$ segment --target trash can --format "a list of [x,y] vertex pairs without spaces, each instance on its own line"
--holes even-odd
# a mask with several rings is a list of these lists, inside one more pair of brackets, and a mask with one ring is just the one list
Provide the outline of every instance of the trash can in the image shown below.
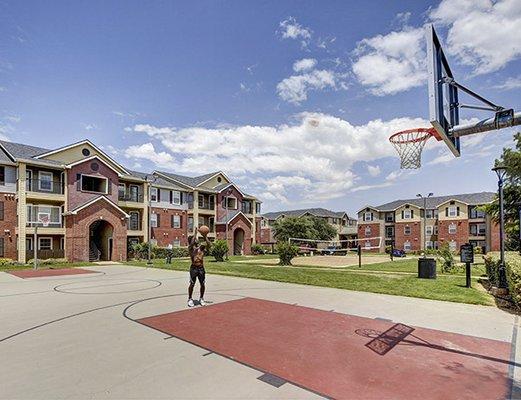
[[419,259],[418,260],[418,278],[427,279],[436,279],[436,260],[432,258],[421,258]]

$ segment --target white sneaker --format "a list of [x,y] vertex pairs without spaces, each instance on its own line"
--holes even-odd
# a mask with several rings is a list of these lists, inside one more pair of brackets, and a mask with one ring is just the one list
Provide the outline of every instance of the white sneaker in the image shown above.
[[188,302],[188,306],[190,307],[194,307],[195,304],[193,300],[191,299],[189,299]]
[[199,301],[199,303],[201,306],[205,306],[206,304],[206,303],[202,297]]

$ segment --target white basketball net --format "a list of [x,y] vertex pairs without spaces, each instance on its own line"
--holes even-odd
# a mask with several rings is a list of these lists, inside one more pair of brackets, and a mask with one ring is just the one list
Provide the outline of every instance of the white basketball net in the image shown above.
[[389,139],[401,158],[401,169],[417,169],[421,167],[421,154],[424,146],[428,139],[429,139],[433,136],[432,129],[422,128],[418,128],[395,133]]

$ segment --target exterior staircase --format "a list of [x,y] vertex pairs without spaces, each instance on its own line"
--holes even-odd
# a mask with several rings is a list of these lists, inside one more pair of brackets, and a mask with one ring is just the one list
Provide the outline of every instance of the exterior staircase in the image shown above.
[[95,262],[100,260],[101,252],[97,246],[94,241],[91,240],[89,246],[89,261],[91,262]]

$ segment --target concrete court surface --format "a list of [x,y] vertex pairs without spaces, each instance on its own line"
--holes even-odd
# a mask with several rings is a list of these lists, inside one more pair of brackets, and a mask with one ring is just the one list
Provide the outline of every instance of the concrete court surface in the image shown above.
[[[276,365],[233,358],[218,346],[226,346],[223,342],[212,344],[212,340],[222,338],[223,332],[197,321],[196,313],[208,313],[245,299],[276,304],[283,308],[288,306],[307,307],[315,313],[328,312],[343,318],[365,317],[361,327],[378,328],[376,335],[389,327],[411,327],[419,333],[434,330],[444,338],[467,336],[463,342],[441,343],[458,354],[460,367],[477,362],[488,362],[497,369],[490,376],[476,375],[475,382],[470,381],[466,393],[454,393],[446,398],[463,398],[475,387],[476,399],[490,380],[504,382],[492,391],[499,398],[521,398],[518,387],[521,358],[519,352],[518,317],[491,307],[477,306],[230,277],[207,275],[208,291],[206,297],[211,305],[186,312],[187,273],[115,265],[84,268],[96,273],[32,278],[23,279],[7,273],[0,273],[0,399],[166,399],[175,398],[204,399],[217,398],[224,399],[315,398],[330,397],[363,398],[358,394],[339,396],[334,389],[357,377],[351,376],[345,380],[327,382],[332,392],[320,392],[291,377],[294,371],[279,371]],[[142,321],[162,315],[186,316],[194,331],[192,336],[189,329],[179,336],[146,326]],[[383,356],[364,346],[375,339],[374,332],[369,328],[367,337],[357,335],[360,341],[359,352],[367,351],[367,360],[357,361],[366,370],[371,358],[395,356],[408,345],[405,339]],[[372,387],[396,385],[396,398],[404,398],[397,389],[412,378],[405,373],[391,383],[381,371],[366,383]],[[447,365],[445,383],[462,378],[457,367]],[[414,389],[405,398],[440,398]],[[464,341],[473,342],[472,355],[465,355],[467,348],[454,347],[454,343],[465,346]],[[422,363],[421,359],[402,359],[403,363],[389,366],[397,370],[405,363]],[[241,332],[229,332],[229,338],[235,338],[241,346]],[[206,344],[190,339],[204,333]],[[493,341],[501,351],[492,353],[488,341]],[[338,350],[349,356],[349,349],[339,345]],[[350,365],[352,375],[357,375],[357,368]],[[379,339],[387,344],[390,336]]]

